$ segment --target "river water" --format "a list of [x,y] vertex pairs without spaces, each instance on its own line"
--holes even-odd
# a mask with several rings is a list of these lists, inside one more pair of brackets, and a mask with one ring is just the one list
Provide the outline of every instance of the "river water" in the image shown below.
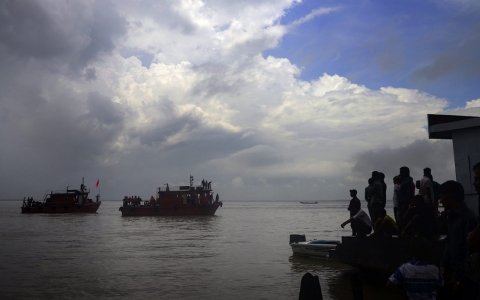
[[[297,202],[247,201],[226,201],[214,216],[174,217],[122,217],[118,210],[122,201],[104,201],[96,214],[30,215],[21,214],[21,201],[0,201],[0,299],[298,299],[301,278],[307,271],[319,276],[324,299],[352,299],[350,276],[352,268],[334,260],[293,257],[288,243],[290,234],[306,234],[307,239],[329,239],[340,240],[341,235],[350,235],[350,228],[341,229],[340,224],[349,217],[347,209],[348,201],[322,201],[315,205],[308,205]],[[398,293],[387,290],[381,285],[363,282],[364,299],[400,299]]]

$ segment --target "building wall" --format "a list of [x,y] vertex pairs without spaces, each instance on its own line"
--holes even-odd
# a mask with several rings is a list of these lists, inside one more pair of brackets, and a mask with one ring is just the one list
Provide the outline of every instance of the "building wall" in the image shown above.
[[473,173],[472,168],[476,163],[480,162],[480,127],[476,127],[452,131],[452,136],[456,175],[456,180],[462,184],[465,191],[466,203],[474,212],[478,214],[478,196],[472,184],[473,182]]

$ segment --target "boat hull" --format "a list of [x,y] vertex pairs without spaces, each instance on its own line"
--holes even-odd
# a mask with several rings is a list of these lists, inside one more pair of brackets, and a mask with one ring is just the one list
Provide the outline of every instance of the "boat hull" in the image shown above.
[[118,210],[122,212],[122,216],[169,216],[192,215],[214,215],[216,211],[223,203],[219,202],[218,203],[206,204],[190,204],[167,206],[142,206],[130,207],[132,206],[120,207]]
[[98,202],[88,203],[80,205],[75,205],[53,206],[55,205],[49,206],[40,206],[22,207],[22,214],[30,214],[41,213],[52,214],[75,213],[96,213],[96,212],[101,204],[101,201]]
[[337,241],[308,241],[310,242],[305,242],[291,243],[290,245],[292,249],[294,255],[299,255],[319,257],[329,257],[330,250],[334,250],[339,242]]

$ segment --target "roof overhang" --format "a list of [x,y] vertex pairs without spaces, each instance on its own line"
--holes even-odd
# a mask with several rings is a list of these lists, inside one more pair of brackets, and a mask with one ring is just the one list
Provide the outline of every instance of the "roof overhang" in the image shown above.
[[427,114],[428,121],[428,125],[429,139],[452,139],[452,132],[456,130],[468,129],[469,128],[480,127],[480,117],[470,116],[441,115],[431,114]]

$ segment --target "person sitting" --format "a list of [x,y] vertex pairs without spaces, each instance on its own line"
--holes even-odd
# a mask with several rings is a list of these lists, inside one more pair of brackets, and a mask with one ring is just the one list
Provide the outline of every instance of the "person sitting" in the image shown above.
[[374,225],[374,231],[373,236],[385,236],[390,237],[393,235],[397,235],[398,228],[396,222],[389,216],[387,214],[385,209],[383,209],[380,213],[380,217]]
[[424,197],[421,195],[416,195],[413,199],[408,208],[408,209],[403,218],[405,220],[409,220],[407,224],[401,233],[401,237],[420,235],[420,236],[429,237],[434,236],[438,234],[438,226],[435,215],[433,213],[432,207],[424,203]]
[[344,228],[346,224],[352,223],[352,231],[356,232],[357,237],[358,236],[366,236],[366,235],[371,233],[372,231],[372,226],[371,221],[368,215],[357,205],[356,205],[352,207],[352,209],[355,214],[349,219],[341,224],[341,227]]
[[410,251],[413,257],[413,260],[400,266],[389,278],[386,284],[387,287],[402,286],[407,295],[408,299],[436,299],[437,293],[437,286],[443,286],[444,282],[443,278],[437,266],[428,263],[429,260],[433,251],[433,245],[429,240],[421,237],[415,237],[410,244]]

